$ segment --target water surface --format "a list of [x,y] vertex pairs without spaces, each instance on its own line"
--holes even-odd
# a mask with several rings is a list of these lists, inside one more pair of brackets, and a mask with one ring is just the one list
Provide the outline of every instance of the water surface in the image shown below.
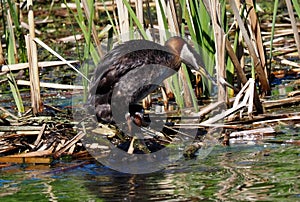
[[217,146],[207,158],[203,159],[198,158],[187,160],[181,160],[163,170],[153,173],[141,175],[133,175],[116,172],[100,164],[92,162],[71,169],[61,170],[62,167],[70,167],[81,162],[61,162],[52,167],[46,166],[27,166],[16,165],[0,169],[0,201],[20,201],[26,199],[26,201],[221,201],[300,201],[300,150],[298,146],[273,144],[253,145],[241,144],[228,147]]

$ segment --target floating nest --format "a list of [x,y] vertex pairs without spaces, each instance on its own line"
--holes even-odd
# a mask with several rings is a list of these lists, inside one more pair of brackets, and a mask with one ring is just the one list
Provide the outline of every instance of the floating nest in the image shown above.
[[[74,122],[72,114],[66,111],[57,110],[55,113],[45,113],[35,117],[28,115],[21,118],[15,117],[4,109],[1,109],[0,142],[0,163],[37,163],[50,164],[62,158],[81,159],[94,159],[89,153],[94,148],[101,148],[104,154],[110,152],[112,148],[117,148],[129,154],[144,154],[153,153],[176,144],[181,144],[183,140],[187,139],[191,140],[190,144],[182,148],[184,151],[183,155],[189,158],[196,156],[199,149],[206,146],[204,141],[211,137],[215,138],[218,145],[273,143],[300,145],[300,140],[296,139],[292,140],[274,139],[274,137],[282,135],[288,126],[298,127],[300,123],[300,112],[285,112],[276,114],[272,113],[266,114],[249,116],[248,112],[240,113],[240,109],[235,111],[230,108],[224,114],[234,111],[229,117],[224,117],[223,124],[214,123],[205,125],[208,120],[203,111],[207,111],[207,106],[194,116],[201,117],[201,121],[193,122],[193,117],[186,118],[178,116],[178,112],[165,114],[161,118],[163,123],[161,130],[155,130],[150,127],[141,127],[139,132],[133,135],[129,132],[115,125],[109,124],[98,123],[93,116],[85,116],[86,118],[79,122]],[[265,109],[285,106],[297,106],[300,101],[299,95],[274,101],[264,101],[263,105]]]

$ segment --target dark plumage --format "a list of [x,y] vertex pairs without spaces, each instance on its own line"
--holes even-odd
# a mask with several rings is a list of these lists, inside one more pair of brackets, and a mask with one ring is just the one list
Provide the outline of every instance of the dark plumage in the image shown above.
[[161,82],[179,70],[182,61],[195,70],[200,71],[205,76],[212,79],[203,67],[203,63],[200,56],[180,37],[172,37],[166,42],[165,46],[146,40],[134,40],[123,43],[114,48],[104,57],[99,65],[94,72],[90,85],[88,101],[90,106],[95,107],[94,112],[99,120],[107,122],[118,121],[125,121],[124,113],[128,112],[128,105],[139,101],[156,89]]

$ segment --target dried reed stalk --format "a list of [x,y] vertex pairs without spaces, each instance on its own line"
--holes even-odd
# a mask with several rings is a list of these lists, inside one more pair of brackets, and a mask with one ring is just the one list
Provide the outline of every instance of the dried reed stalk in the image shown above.
[[[16,64],[6,65],[2,65],[1,70],[1,72],[6,72],[19,70],[29,68],[29,63],[18,63]],[[67,63],[62,61],[46,61],[42,62],[38,62],[38,67],[50,67],[57,66],[66,65]],[[68,61],[68,63],[79,63],[78,62],[77,60],[71,60],[73,61]]]
[[2,43],[0,39],[0,65],[3,65],[5,62],[3,55]]
[[39,39],[38,38],[34,38],[34,41],[44,48],[52,54],[62,61],[67,65],[70,67],[85,79],[90,82],[90,80],[81,72],[75,67],[71,64],[71,61],[68,61],[65,59],[55,51],[52,49],[47,45]]
[[[115,1],[106,1],[104,2],[95,2],[95,9],[101,11],[114,11],[115,9]],[[75,3],[68,3],[66,4],[61,4],[61,8],[65,8],[67,7],[71,9],[76,9],[76,7]],[[149,6],[151,7],[155,7],[155,2],[149,2]],[[130,2],[131,6],[134,6],[134,3],[132,2]],[[146,5],[141,5],[144,7],[146,7]],[[142,0],[138,0],[141,2],[142,2]]]
[[[125,5],[122,0],[116,0],[118,16],[119,18],[119,27],[121,35],[121,40],[124,42],[129,40],[129,34],[128,34],[130,30],[129,29],[129,21],[128,10],[126,6]],[[128,0],[124,0],[126,1]]]
[[79,133],[70,140],[63,145],[62,149],[59,150],[53,154],[53,156],[55,159],[60,157],[64,152],[75,144],[82,138],[86,135],[85,133],[80,131]]
[[28,57],[29,65],[29,70],[31,86],[31,100],[32,104],[33,114],[36,114],[43,111],[43,106],[40,94],[39,77],[38,63],[37,52],[37,48],[36,44],[33,40],[35,37],[35,25],[34,21],[33,4],[32,0],[27,1],[28,13],[29,34],[29,35],[26,36],[26,44]]
[[[236,72],[237,70],[237,75],[238,77],[244,85],[247,83],[247,78],[245,74],[233,49],[229,40],[227,38],[226,40],[226,49],[229,56],[231,60],[234,65]],[[257,92],[258,91],[254,90],[254,104],[258,113],[263,113],[264,111]]]
[[[84,88],[83,86],[73,85],[62,84],[50,83],[40,82],[40,87],[49,88],[57,89],[61,89],[68,90],[66,89],[73,90],[83,90]],[[20,85],[30,85],[30,82],[29,81],[21,80],[17,80],[17,84]]]
[[143,19],[144,18],[143,15],[143,0],[135,0],[135,4],[136,12],[137,17],[140,23],[144,26]]
[[42,164],[50,164],[52,159],[49,157],[44,157],[46,158],[40,157],[17,157],[12,156],[8,157],[0,157],[0,163],[28,163],[31,164],[29,163],[37,164],[35,163]]
[[[164,15],[163,13],[165,9],[166,5],[164,1],[156,0],[155,1],[157,16],[158,27],[159,31],[158,29],[160,35],[159,40],[160,38],[160,43],[163,44],[166,38],[165,24],[164,21],[163,17]],[[160,5],[161,3],[161,7]]]
[[177,14],[176,12],[174,0],[169,0],[168,2],[167,0],[166,12],[168,20],[168,24],[171,32],[174,33],[179,34],[180,32],[178,31],[180,31],[177,18]]
[[249,36],[246,28],[237,8],[236,3],[232,0],[230,1],[230,5],[232,9],[234,15],[237,20],[239,27],[243,36],[245,42],[248,48],[250,54],[253,60],[254,66],[260,82],[261,83],[262,91],[265,93],[269,91],[270,89],[269,83],[267,79],[267,75],[266,75],[262,65],[261,61],[256,52],[251,40]]
[[31,105],[33,112],[34,116],[35,115],[43,110],[42,103],[40,95],[40,90],[38,72],[36,69],[38,69],[37,60],[36,50],[35,51],[32,49],[36,49],[36,47],[36,46],[32,44],[35,44],[30,36],[31,35],[26,35],[25,37],[27,52],[29,67],[30,86],[31,98]]
[[44,123],[42,126],[41,130],[40,130],[38,135],[34,143],[34,144],[36,147],[39,143],[41,139],[42,135],[43,135],[46,128],[46,124]]
[[293,8],[292,4],[290,0],[286,0],[286,2],[288,10],[289,15],[291,22],[292,27],[295,39],[296,45],[298,50],[299,58],[300,56],[300,39],[299,35],[296,21],[294,15]]
[[[219,81],[219,78],[226,78],[225,59],[225,35],[223,30],[220,24],[222,15],[221,12],[221,7],[220,3],[216,0],[214,0],[207,2],[207,7],[208,5],[209,12],[211,15],[212,22],[214,33],[216,55],[215,53],[216,69]],[[224,86],[219,82],[218,83],[218,101],[222,101],[226,103],[228,99],[228,96],[226,91],[226,87]]]
[[257,15],[255,9],[253,0],[247,0],[246,3],[247,6],[250,11],[249,13],[249,17],[251,34],[252,41],[255,42],[254,47],[256,47],[257,55],[258,53],[261,63],[263,70],[264,68],[265,74],[266,75],[267,75],[266,64],[266,60],[265,55],[262,38],[261,33],[260,26]]

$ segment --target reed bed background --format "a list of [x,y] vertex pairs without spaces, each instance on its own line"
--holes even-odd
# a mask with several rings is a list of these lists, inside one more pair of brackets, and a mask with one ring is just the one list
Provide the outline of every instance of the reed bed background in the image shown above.
[[[15,79],[21,68],[25,70],[30,81],[31,99],[31,107],[33,114],[37,114],[43,110],[43,103],[40,93],[39,69],[42,65],[49,66],[67,65],[84,78],[81,86],[74,86],[74,88],[84,89],[86,97],[89,75],[93,68],[101,61],[101,57],[117,43],[136,38],[142,38],[163,43],[173,34],[187,38],[194,46],[196,50],[205,55],[204,60],[205,66],[210,74],[215,75],[217,79],[223,78],[239,89],[247,82],[249,77],[255,78],[258,89],[255,98],[257,111],[261,110],[259,97],[270,94],[269,76],[278,63],[275,61],[279,59],[281,63],[290,65],[296,72],[300,68],[297,62],[291,61],[287,58],[299,59],[300,48],[299,35],[299,28],[300,9],[298,0],[287,0],[283,3],[287,6],[288,14],[278,14],[278,8],[283,2],[276,0],[274,4],[272,21],[265,20],[261,23],[260,16],[264,13],[260,11],[268,8],[259,7],[264,4],[249,0],[241,4],[237,1],[213,0],[194,0],[164,1],[160,0],[150,1],[130,1],[125,0],[109,1],[82,1],[76,0],[72,2],[65,1],[59,5],[66,18],[72,22],[71,24],[76,56],[72,61],[64,59],[63,55],[54,50],[56,45],[49,42],[36,27],[35,9],[39,6],[41,9],[46,3],[27,1],[27,5],[11,0],[1,2],[2,18],[2,39],[0,49],[0,61],[2,65],[3,83],[8,83],[16,105],[18,116],[24,114],[25,110],[19,88],[20,81]],[[180,107],[194,107],[198,111],[197,100],[212,89],[210,81],[204,81],[204,93],[200,95],[194,95],[195,87],[191,83],[195,79],[183,65],[180,72],[165,83],[167,89],[173,92]],[[218,88],[218,100],[227,102],[229,98],[234,96],[233,90],[229,90],[219,83]],[[54,57],[58,57],[58,61],[41,61],[37,49],[43,47]],[[50,16],[54,5],[59,2],[51,1],[48,7]],[[286,22],[284,30],[277,24],[282,18]],[[79,73],[79,68],[71,64],[78,62],[82,64]],[[288,39],[289,49],[285,47]],[[90,58],[93,64],[87,63]],[[72,88],[72,84],[64,88]],[[159,35],[158,40],[153,35]],[[157,30],[155,34],[153,27]],[[46,24],[48,19],[44,19]],[[34,35],[40,33],[38,37]]]

